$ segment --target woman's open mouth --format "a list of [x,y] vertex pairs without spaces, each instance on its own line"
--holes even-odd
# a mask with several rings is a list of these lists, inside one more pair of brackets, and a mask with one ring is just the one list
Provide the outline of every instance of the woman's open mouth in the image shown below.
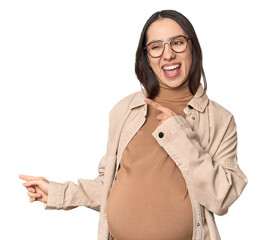
[[174,64],[172,65],[166,65],[162,67],[164,75],[166,76],[164,77],[170,78],[174,78],[178,76],[180,74],[181,64]]

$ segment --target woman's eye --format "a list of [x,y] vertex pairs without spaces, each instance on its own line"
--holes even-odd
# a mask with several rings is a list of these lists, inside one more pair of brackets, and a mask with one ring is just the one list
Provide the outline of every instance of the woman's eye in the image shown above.
[[176,41],[175,40],[174,45],[179,45],[184,43],[181,41]]
[[161,45],[157,43],[158,44],[155,44],[151,45],[151,50],[160,50],[162,47],[162,45]]

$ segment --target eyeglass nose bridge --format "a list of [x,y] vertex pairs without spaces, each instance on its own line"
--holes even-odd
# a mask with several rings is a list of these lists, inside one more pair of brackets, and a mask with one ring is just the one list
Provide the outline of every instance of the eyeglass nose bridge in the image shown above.
[[170,43],[171,43],[172,39],[171,39],[168,41],[162,42],[163,48],[162,47],[162,52],[160,56],[164,53],[165,47],[166,42],[167,43],[172,51],[173,52],[175,52],[172,47]]

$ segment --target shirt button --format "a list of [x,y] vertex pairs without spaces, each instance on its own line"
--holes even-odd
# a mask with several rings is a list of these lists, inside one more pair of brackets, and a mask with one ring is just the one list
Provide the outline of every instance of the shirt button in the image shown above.
[[201,226],[200,225],[200,223],[197,223],[197,227]]
[[192,117],[192,120],[195,120],[195,117]]
[[190,105],[188,105],[189,110],[190,109],[192,109],[194,108]]
[[164,134],[165,133],[161,132],[158,134],[159,138],[163,138]]

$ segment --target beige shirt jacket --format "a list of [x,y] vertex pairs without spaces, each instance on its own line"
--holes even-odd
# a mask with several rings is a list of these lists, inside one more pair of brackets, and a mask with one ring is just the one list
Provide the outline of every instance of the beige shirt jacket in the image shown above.
[[[186,119],[179,115],[170,117],[157,127],[152,134],[159,144],[163,147],[179,168],[182,173],[188,188],[193,210],[193,240],[219,240],[220,238],[213,214],[222,215],[226,214],[230,206],[239,197],[247,183],[247,178],[238,166],[237,159],[237,136],[235,120],[232,114],[217,103],[209,99],[206,94],[201,96],[204,90],[200,83],[198,90],[185,109]],[[100,161],[98,169],[99,173],[98,177],[93,180],[79,179],[77,184],[69,181],[64,183],[49,182],[48,201],[44,209],[61,209],[68,210],[80,206],[85,206],[100,212],[98,235],[98,240],[106,240],[111,239],[107,222],[106,209],[109,191],[113,185],[124,149],[146,120],[147,106],[144,94],[141,90],[127,96],[116,104],[109,113],[109,131],[107,147],[107,151]]]

